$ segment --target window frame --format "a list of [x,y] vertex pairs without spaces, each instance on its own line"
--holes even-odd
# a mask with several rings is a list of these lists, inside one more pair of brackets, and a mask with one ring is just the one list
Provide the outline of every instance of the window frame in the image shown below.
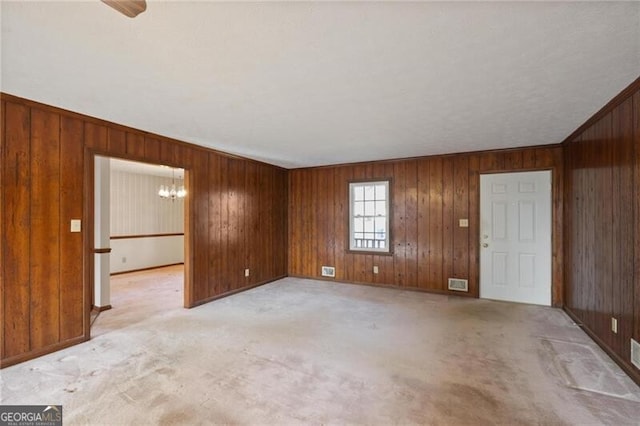
[[[347,186],[348,199],[347,232],[347,253],[375,255],[388,256],[393,256],[392,229],[392,178],[371,178],[369,179],[357,179],[349,180]],[[364,186],[373,184],[382,184],[386,186],[386,240],[385,238],[386,246],[384,249],[370,248],[354,247],[355,238],[354,237],[355,230],[353,230],[354,220],[353,212],[354,206],[354,192],[353,188],[356,186]]]

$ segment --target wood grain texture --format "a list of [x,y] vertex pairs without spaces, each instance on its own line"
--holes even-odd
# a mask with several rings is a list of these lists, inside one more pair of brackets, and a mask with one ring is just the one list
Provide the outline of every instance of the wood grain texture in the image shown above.
[[64,341],[83,335],[83,306],[83,266],[82,233],[70,233],[70,220],[83,218],[83,188],[84,162],[83,137],[84,127],[82,121],[73,117],[61,116],[60,127],[60,232],[60,340]]
[[634,195],[634,276],[633,280],[634,284],[634,293],[635,297],[634,302],[634,339],[640,343],[640,223],[640,195],[637,188],[640,187],[640,90],[633,95],[633,125],[634,173],[633,179]]
[[30,351],[30,264],[29,260],[31,227],[30,220],[30,116],[30,108],[11,102],[6,102],[3,129],[5,135],[3,149],[3,162],[2,166],[3,180],[2,192],[3,200],[2,244],[3,248],[2,266],[3,272],[3,305],[4,319],[2,326],[4,330],[3,356],[8,359]]
[[30,214],[31,218],[30,247],[28,258],[30,262],[30,350],[38,350],[59,342],[60,308],[60,158],[60,116],[51,112],[31,109],[31,152],[30,159],[31,163]]
[[[627,371],[636,372],[636,379],[640,378],[640,372],[630,363],[630,339],[638,336],[639,301],[640,255],[638,248],[640,216],[638,182],[639,121],[640,109],[638,102],[640,92],[630,93],[626,89],[627,97],[617,97],[615,103],[609,103],[607,109],[599,111],[596,119],[590,119],[587,126],[581,126],[582,132],[574,134],[574,139],[564,142],[565,158],[564,202],[565,238],[565,268],[566,308],[595,338]],[[618,320],[618,333],[611,331],[611,317]]]
[[[416,159],[290,170],[289,175],[289,274],[295,276],[321,278],[319,266],[334,259],[328,266],[336,266],[336,280],[370,284],[378,284],[447,293],[447,278],[454,277],[469,279],[469,296],[478,296],[479,259],[477,247],[479,243],[479,175],[486,172],[513,171],[526,166],[526,170],[549,169],[553,172],[554,217],[562,217],[562,174],[564,165],[561,146],[430,157]],[[348,198],[348,183],[353,180],[391,178],[392,231],[393,255],[387,256],[352,253],[347,250]],[[553,229],[553,302],[555,306],[563,306],[563,270],[562,221]],[[459,219],[469,219],[469,228],[459,228]],[[380,269],[378,275],[372,272],[374,264]]]
[[[1,249],[3,335],[0,367],[7,366],[87,339],[93,276],[93,239],[87,235],[93,232],[93,162],[95,154],[186,168],[187,210],[185,223],[185,306],[191,307],[286,275],[287,201],[287,171],[277,167],[225,154],[26,100],[3,94],[1,192]],[[71,233],[69,227],[71,218],[83,220],[83,233]],[[244,277],[244,268],[250,268],[250,277]]]
[[[6,102],[3,100],[0,101],[0,188],[3,188],[3,166],[5,163],[5,151],[6,143],[5,141],[6,117],[5,113],[6,109]],[[0,261],[0,359],[4,358],[5,354],[4,335],[5,314],[4,305],[4,270]],[[3,207],[4,203],[4,198],[3,191],[0,189],[0,224],[4,223],[3,219],[4,217]],[[3,259],[3,242],[4,226],[0,225],[0,259]]]
[[131,132],[126,132],[126,149],[127,157],[133,159],[138,159],[150,161],[145,157],[145,137],[143,134]]
[[145,11],[147,7],[145,0],[100,0],[104,3],[119,12],[130,18],[134,18],[141,13]]

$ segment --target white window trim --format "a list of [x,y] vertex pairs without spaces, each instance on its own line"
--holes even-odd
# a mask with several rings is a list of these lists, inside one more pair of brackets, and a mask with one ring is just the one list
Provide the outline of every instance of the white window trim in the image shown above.
[[[349,251],[357,252],[391,254],[390,222],[391,208],[390,180],[384,180],[368,181],[365,180],[361,181],[354,181],[349,183]],[[356,247],[355,242],[354,219],[355,219],[353,211],[354,205],[354,188],[361,186],[368,186],[370,185],[384,185],[386,193],[386,212],[385,219],[386,223],[385,244],[385,248],[378,248]]]

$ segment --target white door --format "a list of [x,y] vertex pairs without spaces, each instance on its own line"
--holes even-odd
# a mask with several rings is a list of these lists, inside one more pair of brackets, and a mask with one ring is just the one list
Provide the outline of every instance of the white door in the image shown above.
[[480,297],[485,298],[550,306],[551,302],[551,171],[546,171],[533,172],[490,174],[480,176]]

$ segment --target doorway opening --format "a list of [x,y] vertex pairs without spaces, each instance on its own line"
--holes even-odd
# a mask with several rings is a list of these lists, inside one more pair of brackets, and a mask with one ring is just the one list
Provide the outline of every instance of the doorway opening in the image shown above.
[[[118,310],[118,316],[134,318],[123,310],[142,312],[134,304],[149,308],[149,304],[184,304],[186,291],[186,246],[185,233],[189,231],[186,222],[188,208],[185,169],[177,168],[95,155],[94,160],[93,217],[94,262],[90,326],[94,323],[100,313],[111,309]],[[149,279],[158,284],[156,288],[149,288]],[[133,302],[132,297],[139,297]]]
[[551,306],[552,268],[551,171],[526,172],[486,174],[480,177],[480,297],[491,299]]

